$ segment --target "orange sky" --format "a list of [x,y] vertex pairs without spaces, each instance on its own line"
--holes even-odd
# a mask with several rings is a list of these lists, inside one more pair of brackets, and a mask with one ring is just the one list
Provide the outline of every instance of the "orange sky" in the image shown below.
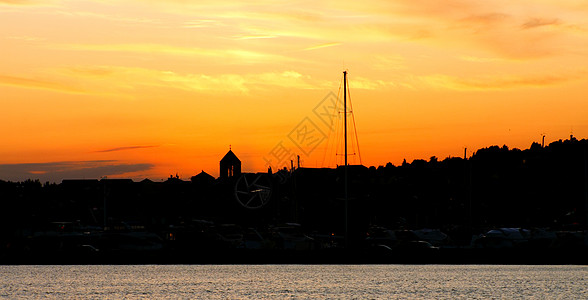
[[[328,153],[329,129],[316,112],[331,93],[337,94],[344,69],[348,71],[363,165],[400,164],[403,159],[462,156],[465,146],[470,151],[496,144],[525,149],[546,134],[546,143],[573,135],[580,139],[588,136],[588,2],[567,0],[475,1],[400,0],[396,1],[289,1],[282,5],[270,0],[244,4],[240,1],[214,1],[210,4],[193,4],[199,1],[122,0],[70,1],[0,0],[0,125],[3,131],[0,141],[0,180],[21,180],[29,177],[59,182],[64,178],[124,178],[161,180],[174,173],[185,180],[203,170],[218,177],[218,162],[230,146],[243,162],[243,171],[265,171],[269,160],[277,167],[278,147],[292,155],[300,155],[304,167],[323,167]],[[308,136],[309,145],[299,145],[297,130],[321,130],[323,135]]]

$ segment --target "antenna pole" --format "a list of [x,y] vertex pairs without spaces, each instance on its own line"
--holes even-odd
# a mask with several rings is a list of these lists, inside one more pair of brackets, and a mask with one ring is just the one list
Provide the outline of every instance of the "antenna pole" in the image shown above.
[[346,106],[347,98],[347,71],[343,71],[344,79],[344,142],[344,147],[345,147],[344,151],[345,155],[344,166],[344,190],[345,212],[345,242],[347,248],[348,246],[348,187],[348,155],[347,142],[348,144],[347,137],[347,104]]

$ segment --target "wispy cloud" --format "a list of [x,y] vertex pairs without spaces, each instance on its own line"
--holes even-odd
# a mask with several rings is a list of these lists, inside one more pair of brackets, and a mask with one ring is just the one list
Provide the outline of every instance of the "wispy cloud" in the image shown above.
[[21,5],[32,4],[37,2],[39,1],[23,0],[0,0],[0,4],[8,4]]
[[135,68],[115,66],[79,66],[67,68],[60,68],[46,71],[40,75],[41,79],[7,76],[0,75],[0,84],[32,89],[42,89],[65,93],[101,95],[110,95],[118,97],[135,97],[142,89],[149,87],[164,89],[220,94],[225,93],[247,93],[252,90],[264,90],[276,88],[315,89],[321,89],[331,87],[330,83],[323,80],[316,79],[292,70],[279,72],[271,72],[240,74],[225,73],[221,74],[203,74],[183,73],[171,71],[142,68]]
[[437,88],[457,90],[503,90],[520,88],[525,87],[543,87],[556,85],[579,80],[585,79],[588,74],[584,71],[577,71],[579,72],[564,74],[537,74],[524,76],[522,75],[488,76],[484,76],[469,78],[458,77],[443,75],[439,75],[423,76],[418,79],[427,85]]
[[491,63],[501,61],[505,60],[494,57],[485,57],[467,56],[463,56],[459,58],[461,59],[469,62],[489,63]]
[[507,21],[510,17],[510,15],[505,13],[491,12],[487,12],[489,13],[475,14],[469,15],[459,20],[462,23],[468,23],[474,25],[474,24],[481,25],[491,25]]
[[122,147],[112,148],[103,150],[95,151],[98,152],[112,152],[130,150],[141,149],[159,147],[157,146],[125,146],[127,147]]
[[[585,12],[578,11],[578,5],[556,3],[548,1],[520,1],[516,3],[499,1],[483,2],[454,0],[438,2],[423,0],[415,1],[395,1],[389,4],[367,5],[353,8],[368,14],[373,17],[354,26],[363,30],[346,30],[352,40],[365,39],[370,42],[394,39],[397,43],[413,44],[417,43],[432,49],[458,49],[465,52],[472,51],[489,51],[494,55],[503,59],[518,60],[530,60],[561,56],[576,51],[577,47],[565,47],[561,45],[586,43],[585,26]],[[531,30],[540,28],[544,30]]]
[[45,41],[46,39],[46,38],[31,36],[8,36],[7,39],[24,41],[27,42],[34,42]]
[[37,163],[5,164],[0,164],[0,179],[15,181],[20,181],[28,179],[38,179],[42,181],[59,182],[64,179],[90,179],[99,178],[107,176],[119,176],[135,172],[148,171],[155,166],[147,163],[127,163],[111,160],[98,160],[96,161],[70,161]]
[[16,86],[19,87],[35,89],[39,89],[55,91],[69,93],[81,93],[82,90],[73,87],[61,82],[56,81],[52,81],[48,79],[40,79],[20,77],[0,75],[0,85]]
[[199,20],[195,20],[185,21],[182,26],[182,27],[187,28],[207,28],[215,26],[224,25],[219,20],[209,19],[197,19]]
[[131,68],[111,66],[89,66],[61,70],[64,75],[82,80],[89,86],[93,81],[96,85],[95,90],[112,89],[117,87],[103,86],[104,82],[117,82],[121,89],[133,91],[133,87],[145,86],[203,92],[217,93],[244,93],[254,90],[279,87],[286,88],[311,89],[324,88],[327,84],[323,81],[314,79],[309,76],[294,71],[272,72],[241,74],[187,74],[170,71],[136,68]]
[[556,25],[558,25],[562,22],[558,19],[553,19],[535,18],[531,18],[521,25],[521,28],[525,29],[529,29],[538,27]]
[[71,11],[59,10],[57,13],[61,15],[71,17],[88,18],[92,18],[101,19],[110,22],[119,22],[135,24],[145,23],[146,24],[161,24],[162,22],[161,20],[155,19],[135,17],[125,16],[124,15],[108,14],[92,12],[84,11]]
[[317,45],[309,47],[308,47],[302,50],[314,50],[324,48],[336,46],[341,45],[341,43],[335,42],[333,43],[329,43]]
[[278,37],[277,35],[243,35],[241,36],[235,36],[234,38],[237,40],[243,40],[260,39],[270,39]]
[[0,6],[9,7],[7,6],[27,8],[36,7],[55,7],[59,5],[58,0],[0,0]]
[[396,70],[406,69],[406,58],[403,56],[386,54],[388,55],[374,55],[374,60],[371,64],[371,67],[377,70],[387,71]]
[[203,59],[208,60],[212,58],[219,59],[219,63],[228,64],[240,64],[247,65],[265,63],[288,62],[295,62],[295,58],[269,52],[236,48],[223,48],[219,49],[196,47],[187,47],[159,44],[60,44],[49,47],[61,50],[82,51],[119,52],[128,52],[154,55],[159,54],[189,57],[194,60]]
[[[315,78],[309,75],[291,70],[287,71],[241,74],[198,74],[149,69],[112,66],[82,66],[56,70],[53,77],[54,83],[37,80],[0,76],[0,84],[9,84],[29,88],[42,88],[65,92],[136,97],[135,93],[147,87],[160,89],[181,90],[191,92],[223,94],[240,94],[263,90],[270,90],[278,88],[295,89],[329,89],[338,84]],[[459,90],[481,90],[512,89],[522,87],[541,87],[557,85],[585,78],[587,73],[583,71],[554,73],[549,72],[530,75],[520,74],[506,74],[502,76],[478,76],[462,77],[455,75],[438,74],[432,75],[408,75],[403,66],[402,57],[389,58],[398,70],[402,70],[403,76],[396,76],[393,80],[389,78],[368,77],[358,76],[353,78],[353,88],[370,90],[396,88],[437,88]],[[153,145],[135,145],[100,150],[96,152],[109,152],[157,147]],[[488,63],[502,61],[497,58],[483,58],[465,56],[459,58],[469,62]]]

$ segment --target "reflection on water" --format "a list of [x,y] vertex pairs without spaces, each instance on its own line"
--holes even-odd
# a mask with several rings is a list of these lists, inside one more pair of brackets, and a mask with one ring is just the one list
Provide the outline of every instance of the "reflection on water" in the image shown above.
[[95,299],[114,298],[150,298],[253,299],[308,298],[317,299],[350,298],[373,299],[402,298],[435,299],[444,298],[485,299],[489,298],[520,299],[536,298],[545,299],[585,299],[588,295],[588,266],[511,266],[483,265],[140,265],[136,266],[116,265],[96,266],[0,266],[0,298],[91,298]]

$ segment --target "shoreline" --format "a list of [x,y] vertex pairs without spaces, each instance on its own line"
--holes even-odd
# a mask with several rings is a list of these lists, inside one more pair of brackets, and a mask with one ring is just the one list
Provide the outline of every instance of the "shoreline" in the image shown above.
[[242,249],[194,251],[174,251],[166,250],[150,252],[131,251],[119,252],[83,254],[75,253],[20,253],[4,254],[0,256],[0,265],[146,265],[150,264],[163,265],[183,264],[206,265],[249,264],[314,264],[318,265],[337,264],[415,264],[486,265],[588,265],[588,249],[581,248],[563,249],[487,249],[465,248],[442,248],[440,249],[425,249],[401,251],[380,251],[380,249],[331,249],[296,251],[292,250],[252,250]]

